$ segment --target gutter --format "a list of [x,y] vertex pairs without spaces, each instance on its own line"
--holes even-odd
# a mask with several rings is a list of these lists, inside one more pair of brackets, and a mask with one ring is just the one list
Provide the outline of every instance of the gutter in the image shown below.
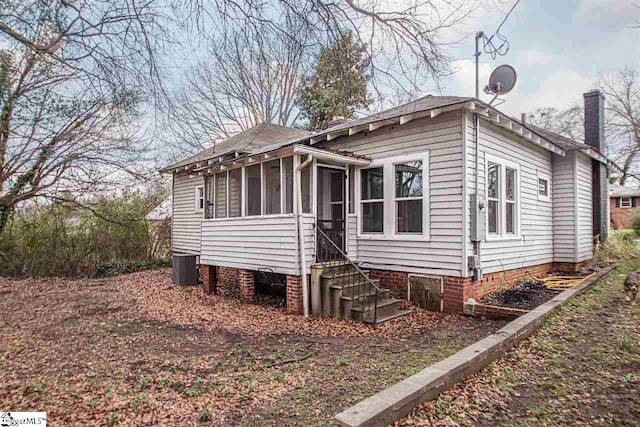
[[304,162],[297,166],[295,173],[296,183],[295,187],[296,195],[296,224],[298,243],[298,252],[301,270],[303,303],[304,316],[309,317],[309,308],[308,281],[306,271],[306,263],[304,247],[304,228],[302,216],[301,174],[301,170],[311,163],[313,159],[313,156],[309,154]]

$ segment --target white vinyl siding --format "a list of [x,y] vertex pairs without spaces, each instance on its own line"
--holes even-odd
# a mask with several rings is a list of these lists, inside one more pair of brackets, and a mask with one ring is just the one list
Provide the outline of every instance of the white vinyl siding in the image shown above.
[[[553,262],[553,231],[552,202],[538,200],[538,174],[551,175],[552,165],[552,153],[510,133],[482,119],[480,127],[479,170],[479,193],[486,197],[485,188],[486,154],[498,158],[506,159],[513,164],[518,165],[517,177],[518,187],[517,197],[518,203],[516,218],[518,218],[517,235],[507,235],[481,243],[481,261],[484,274]],[[475,174],[475,153],[472,115],[469,113],[467,123],[466,151],[467,173],[467,194],[473,194]],[[467,240],[467,256],[472,254],[473,244]],[[470,211],[466,217],[471,218]],[[466,271],[467,277],[471,273]]]
[[200,248],[200,224],[203,217],[203,210],[196,210],[195,201],[196,187],[204,185],[203,177],[195,176],[191,178],[186,174],[173,174],[173,181],[172,243],[172,252],[195,254],[199,254]]
[[[299,263],[296,233],[296,219],[294,215],[281,215],[268,217],[212,219],[202,221],[202,237],[201,260],[204,264],[253,270],[268,268],[277,273],[293,275],[299,275]],[[303,215],[305,243],[305,254],[308,274],[314,259],[314,217],[307,215]]]
[[592,163],[591,158],[581,152],[577,156],[577,196],[578,218],[578,243],[577,260],[578,262],[591,259],[593,258],[593,225],[592,202],[592,189],[593,185],[592,174]]
[[345,150],[368,156],[375,160],[416,153],[429,152],[429,166],[425,171],[425,185],[429,186],[428,202],[430,207],[426,213],[428,219],[429,240],[419,240],[357,238],[352,231],[353,221],[359,218],[349,217],[347,247],[350,255],[357,254],[355,258],[367,267],[398,271],[455,276],[462,276],[463,241],[462,210],[462,121],[461,114],[457,112],[443,114],[434,119],[418,119],[403,125],[389,126],[371,133],[365,132],[329,143],[329,148],[337,150]]
[[574,155],[568,152],[567,156],[553,156],[553,190],[552,194],[553,210],[554,262],[575,262],[575,189],[574,185],[575,167]]

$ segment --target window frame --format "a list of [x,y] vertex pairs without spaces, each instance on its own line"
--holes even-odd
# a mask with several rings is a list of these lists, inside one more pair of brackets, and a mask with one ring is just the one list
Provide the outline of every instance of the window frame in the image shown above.
[[[551,177],[549,174],[538,172],[537,179],[537,190],[536,190],[539,201],[551,202],[552,192],[552,184]],[[539,186],[540,184],[540,180],[545,180],[547,183],[547,195],[545,196],[540,194],[540,190]]]
[[[628,209],[633,207],[633,201],[631,196],[627,197],[620,197],[620,208]],[[623,200],[624,200],[627,199],[629,203],[628,207],[623,205]]]
[[205,188],[204,184],[199,184],[195,186],[194,193],[194,212],[199,213],[204,213],[204,208],[206,196],[205,195]]
[[[522,177],[520,164],[485,152],[484,169],[484,192],[486,200],[485,229],[485,241],[494,241],[517,240],[521,240],[521,185]],[[494,234],[489,233],[488,196],[488,168],[490,162],[499,165],[499,187],[498,220],[498,233]],[[514,200],[513,204],[515,210],[514,229],[514,233],[506,233],[506,207],[507,203],[506,196],[506,169],[511,169],[515,171]]]
[[[357,235],[358,239],[385,240],[426,241],[430,241],[430,150],[421,152],[384,158],[374,159],[368,166],[356,168],[355,172],[355,213],[357,217]],[[422,225],[422,233],[397,233],[397,207],[395,191],[395,165],[418,160],[422,160]],[[362,231],[363,224],[362,213],[362,170],[383,167],[383,198],[367,200],[363,202],[383,202],[383,233],[367,233]],[[397,200],[408,200],[413,198],[401,198]]]

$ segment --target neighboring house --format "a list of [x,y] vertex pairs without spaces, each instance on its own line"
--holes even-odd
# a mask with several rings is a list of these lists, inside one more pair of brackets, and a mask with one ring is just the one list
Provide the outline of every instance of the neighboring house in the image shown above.
[[168,196],[162,203],[151,210],[145,217],[145,219],[152,222],[156,222],[161,221],[170,220],[172,216],[172,196]]
[[610,208],[611,215],[610,216],[611,226],[615,229],[630,228],[631,226],[630,218],[632,213],[637,212],[636,208],[640,208],[640,188],[632,188],[615,185],[611,185],[609,190]]
[[[268,269],[286,277],[287,307],[293,311],[378,321],[400,314],[398,303],[389,293],[406,296],[408,287],[424,284],[439,302],[435,307],[450,312],[462,312],[464,302],[518,279],[555,270],[574,271],[594,258],[594,235],[605,240],[608,227],[607,174],[603,132],[604,97],[597,91],[585,93],[586,125],[585,145],[516,120],[479,100],[465,97],[429,96],[373,115],[344,123],[313,133],[266,124],[252,128],[196,155],[161,170],[173,175],[173,252],[198,255],[206,287],[215,281],[237,283],[247,299],[253,299],[255,271]],[[366,270],[332,271],[345,263],[335,260],[346,259]],[[338,281],[350,277],[346,285]]]

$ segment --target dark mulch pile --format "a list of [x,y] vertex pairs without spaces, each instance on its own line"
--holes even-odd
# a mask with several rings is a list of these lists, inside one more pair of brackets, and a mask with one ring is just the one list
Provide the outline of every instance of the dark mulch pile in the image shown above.
[[498,291],[488,294],[482,298],[481,302],[485,304],[490,305],[530,310],[552,299],[558,292],[547,289],[542,283],[533,281],[525,281],[511,288]]

